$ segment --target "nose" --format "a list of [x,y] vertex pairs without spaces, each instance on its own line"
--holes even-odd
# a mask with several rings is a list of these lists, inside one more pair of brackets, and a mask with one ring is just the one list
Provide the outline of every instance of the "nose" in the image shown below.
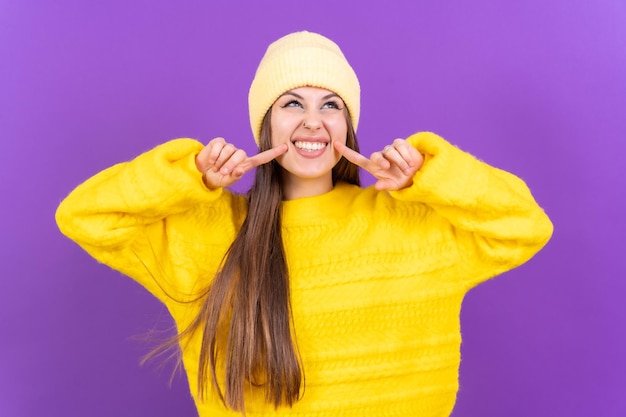
[[319,129],[322,125],[322,123],[320,115],[315,111],[309,111],[305,113],[303,120],[303,127],[310,130],[315,130]]

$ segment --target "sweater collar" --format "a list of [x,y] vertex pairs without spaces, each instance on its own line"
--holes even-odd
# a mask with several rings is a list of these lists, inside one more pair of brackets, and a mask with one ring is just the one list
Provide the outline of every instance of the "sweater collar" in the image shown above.
[[304,224],[318,223],[339,218],[349,214],[347,211],[348,206],[360,189],[358,186],[344,183],[337,183],[333,189],[326,193],[315,196],[301,198],[282,202],[282,223],[286,226]]

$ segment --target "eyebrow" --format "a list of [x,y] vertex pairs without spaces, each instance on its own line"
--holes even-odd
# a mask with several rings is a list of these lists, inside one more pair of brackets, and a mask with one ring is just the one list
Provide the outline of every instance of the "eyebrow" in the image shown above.
[[[285,95],[291,95],[302,100],[304,100],[304,97],[292,91],[288,91],[284,93],[279,97],[287,96]],[[322,96],[322,100],[326,100],[333,97],[340,97],[335,93],[331,93],[327,95],[326,94],[323,98]]]

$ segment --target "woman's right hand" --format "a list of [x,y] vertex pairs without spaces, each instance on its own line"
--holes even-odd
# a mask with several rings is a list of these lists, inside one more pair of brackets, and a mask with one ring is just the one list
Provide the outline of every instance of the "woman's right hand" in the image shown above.
[[220,137],[211,140],[199,153],[196,157],[196,165],[199,171],[203,173],[203,179],[205,184],[209,189],[213,189],[230,186],[240,179],[246,172],[258,166],[269,162],[288,151],[288,146],[284,144],[260,153],[249,158],[245,151],[237,148]]

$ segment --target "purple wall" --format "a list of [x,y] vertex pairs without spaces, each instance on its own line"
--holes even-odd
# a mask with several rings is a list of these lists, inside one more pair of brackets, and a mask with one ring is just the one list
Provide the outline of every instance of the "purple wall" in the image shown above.
[[95,262],[57,231],[53,216],[57,204],[75,185],[97,171],[174,137],[189,136],[205,141],[220,135],[251,150],[252,141],[247,115],[247,89],[267,43],[291,31],[305,29],[320,32],[339,42],[361,79],[363,94],[359,135],[364,153],[370,153],[393,139],[421,130],[434,131],[488,162],[514,172],[526,180],[555,223],[555,235],[547,247],[529,263],[471,291],[464,305],[461,387],[454,417],[626,416],[625,347],[626,223],[624,219],[626,132],[626,2],[613,0],[383,2],[359,7],[340,1],[243,3],[232,1],[14,1],[0,1],[0,232],[0,415],[10,417],[41,416],[191,416],[195,414],[184,378],[178,377],[168,389],[169,368],[159,372],[155,366],[138,367],[138,360],[150,347],[131,339],[150,329],[170,326],[165,310],[134,282]]

